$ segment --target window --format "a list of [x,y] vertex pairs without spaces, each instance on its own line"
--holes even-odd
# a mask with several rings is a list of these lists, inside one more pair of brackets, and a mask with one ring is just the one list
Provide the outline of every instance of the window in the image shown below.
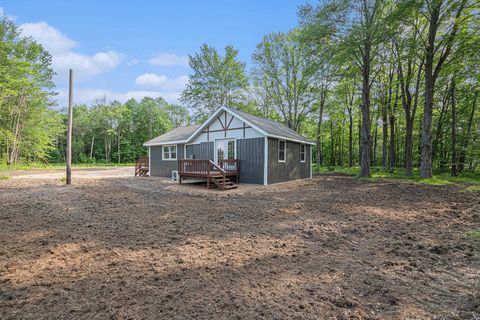
[[300,162],[305,162],[306,160],[306,148],[305,144],[301,144],[300,147]]
[[278,143],[278,161],[281,162],[285,162],[286,160],[286,141],[284,140],[279,140]]
[[177,160],[177,146],[175,145],[166,145],[168,146],[163,146],[163,160]]
[[228,159],[235,159],[235,140],[229,140],[228,143]]

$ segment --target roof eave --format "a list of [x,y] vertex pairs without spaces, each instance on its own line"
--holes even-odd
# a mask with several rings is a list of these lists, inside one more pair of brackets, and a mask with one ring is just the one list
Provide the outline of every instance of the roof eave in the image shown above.
[[171,141],[153,142],[147,142],[142,145],[146,147],[157,146],[166,145],[179,144],[183,144],[188,142],[188,140],[178,140],[176,141]]
[[272,138],[283,140],[290,141],[298,143],[306,144],[311,145],[316,145],[316,143],[309,141],[302,140],[290,138],[290,137],[279,136],[277,135],[268,134],[265,136]]

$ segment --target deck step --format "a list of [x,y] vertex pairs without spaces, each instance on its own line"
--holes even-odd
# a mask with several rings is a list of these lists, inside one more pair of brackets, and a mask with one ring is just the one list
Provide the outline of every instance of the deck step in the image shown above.
[[237,188],[237,185],[228,178],[221,176],[223,177],[213,177],[211,180],[217,187],[223,190],[228,190]]

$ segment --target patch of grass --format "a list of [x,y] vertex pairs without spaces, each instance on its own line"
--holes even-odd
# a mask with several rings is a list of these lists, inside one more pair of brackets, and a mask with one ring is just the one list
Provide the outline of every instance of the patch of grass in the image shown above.
[[[4,163],[0,163],[0,172],[9,172],[23,170],[39,170],[58,169],[65,168],[66,165],[63,163],[54,163],[50,164],[46,163],[21,163],[13,165],[7,165]],[[120,164],[114,163],[92,163],[88,164],[72,164],[72,168],[100,168],[117,167],[134,166],[134,163],[124,163]]]
[[474,185],[470,186],[463,190],[465,192],[480,192],[480,185]]
[[10,176],[0,176],[0,181],[3,180],[7,180],[11,178]]
[[478,230],[473,230],[466,233],[467,236],[472,238],[475,239],[480,240],[480,229]]
[[[415,170],[413,176],[406,176],[403,168],[397,168],[392,172],[383,170],[381,167],[371,167],[371,177],[367,180],[377,181],[381,179],[393,179],[422,184],[433,185],[448,185],[454,183],[461,183],[472,184],[471,191],[477,191],[480,186],[480,172],[470,173],[464,173],[456,177],[452,177],[449,173],[436,173],[432,178],[426,179],[421,179],[418,170]],[[358,166],[352,167],[331,167],[320,167],[318,171],[320,173],[340,173],[355,176],[359,176],[360,169]],[[317,172],[314,164],[313,172]]]

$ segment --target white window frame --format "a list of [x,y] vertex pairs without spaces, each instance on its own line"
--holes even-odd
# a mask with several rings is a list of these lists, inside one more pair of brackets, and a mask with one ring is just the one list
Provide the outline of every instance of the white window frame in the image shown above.
[[[176,161],[178,157],[178,145],[174,144],[170,145],[162,145],[162,160],[165,161]],[[175,158],[172,158],[171,153],[172,155],[172,147],[176,147]],[[165,158],[165,153],[164,148],[168,148],[168,158]]]
[[[286,140],[280,139],[278,141],[278,152],[277,156],[278,162],[282,162],[282,163],[286,162],[287,156],[287,144]],[[280,142],[284,141],[284,159],[282,160],[280,160]]]
[[[304,144],[300,144],[300,161],[301,163],[305,163],[306,161],[306,145]],[[302,158],[302,152],[303,154],[303,161]]]

